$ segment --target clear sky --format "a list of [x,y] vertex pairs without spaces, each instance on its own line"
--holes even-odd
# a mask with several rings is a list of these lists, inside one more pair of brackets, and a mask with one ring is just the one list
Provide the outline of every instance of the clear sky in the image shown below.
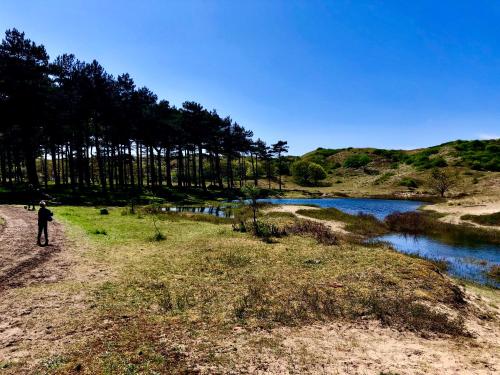
[[0,5],[0,29],[15,27],[26,32],[29,38],[45,45],[52,58],[69,51],[86,62],[96,58],[112,75],[129,72],[139,86],[146,85],[159,96],[179,105],[185,100],[196,100],[209,109],[216,108],[221,115],[228,115],[266,141],[288,140],[291,154],[300,154],[319,147],[357,147],[414,148],[437,144],[456,139],[500,138],[500,0],[367,1],[264,0],[198,1],[137,0],[133,1],[1,0]]

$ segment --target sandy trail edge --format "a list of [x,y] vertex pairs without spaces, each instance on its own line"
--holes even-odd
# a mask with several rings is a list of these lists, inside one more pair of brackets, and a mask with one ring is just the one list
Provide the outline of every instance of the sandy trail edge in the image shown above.
[[337,232],[344,234],[350,233],[344,229],[345,225],[343,222],[330,220],[324,220],[313,218],[299,214],[297,211],[304,209],[311,210],[315,210],[320,208],[315,207],[300,205],[279,205],[265,210],[265,212],[284,212],[293,214],[299,218],[316,222],[322,223],[329,227],[332,231]]
[[464,199],[453,199],[443,203],[422,206],[422,209],[435,211],[447,215],[439,219],[442,221],[454,224],[465,224],[492,229],[500,230],[500,227],[480,225],[471,221],[461,219],[461,216],[469,214],[474,215],[479,215],[490,214],[500,212],[500,196],[477,196],[473,197],[468,197]]

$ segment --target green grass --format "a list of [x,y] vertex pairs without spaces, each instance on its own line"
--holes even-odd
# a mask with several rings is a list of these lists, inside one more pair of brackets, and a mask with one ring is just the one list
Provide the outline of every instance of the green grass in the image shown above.
[[305,216],[322,220],[331,220],[343,222],[347,224],[345,229],[353,233],[365,236],[371,236],[380,235],[388,232],[388,231],[384,223],[377,220],[374,216],[361,214],[357,215],[351,215],[335,208],[323,208],[325,209],[311,210],[305,210],[307,209],[298,210],[297,213]]
[[480,215],[465,215],[461,216],[462,221],[463,220],[469,220],[474,222],[478,224],[490,226],[500,226],[500,212],[496,212],[496,213]]
[[[189,362],[204,363],[215,360],[210,354],[214,344],[230,337],[235,327],[243,327],[248,332],[285,325],[292,326],[335,320],[377,319],[385,325],[420,332],[434,332],[458,335],[467,334],[461,319],[461,297],[453,282],[437,273],[434,265],[424,260],[405,256],[383,245],[366,246],[341,242],[336,245],[322,245],[309,236],[289,235],[267,244],[249,233],[234,232],[228,223],[208,222],[182,215],[161,215],[156,224],[167,239],[160,241],[150,241],[156,232],[151,214],[144,212],[122,215],[123,208],[109,208],[109,215],[100,215],[99,209],[90,207],[54,207],[55,217],[69,226],[69,233],[81,243],[82,256],[110,273],[109,277],[80,285],[92,296],[92,308],[79,311],[79,319],[91,313],[96,323],[96,329],[75,346],[68,346],[67,351],[44,362],[62,372],[70,372],[80,365],[88,373],[176,373],[188,366]],[[430,306],[444,304],[458,311],[458,318],[450,317]],[[270,215],[269,220],[292,220],[280,215]],[[178,348],[183,345],[189,347],[188,354]],[[107,234],[95,234],[96,229]]]

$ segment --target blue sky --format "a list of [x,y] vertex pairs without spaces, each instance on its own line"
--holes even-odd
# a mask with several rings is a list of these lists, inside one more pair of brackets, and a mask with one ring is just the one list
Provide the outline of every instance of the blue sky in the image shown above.
[[121,1],[3,0],[0,4],[0,29],[15,27],[26,32],[28,37],[45,45],[52,58],[64,52],[70,52],[87,61],[98,59],[112,75],[129,72],[138,84],[147,86],[160,96],[179,106],[185,100],[194,100],[224,115],[228,115],[267,141],[288,140],[291,154],[301,154],[317,147],[359,147],[414,148],[438,144],[450,140],[500,137],[500,1],[361,1],[270,0],[196,1]]

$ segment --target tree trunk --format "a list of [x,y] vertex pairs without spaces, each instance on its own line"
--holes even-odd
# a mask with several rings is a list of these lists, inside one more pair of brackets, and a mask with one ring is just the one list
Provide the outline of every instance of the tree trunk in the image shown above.
[[165,151],[166,174],[166,182],[168,187],[171,188],[172,186],[171,166],[171,151],[170,147],[167,147]]
[[207,190],[206,185],[204,174],[203,165],[203,155],[202,146],[200,145],[198,145],[198,149],[199,161],[198,160],[199,168],[199,176],[201,185],[204,191],[206,191]]

